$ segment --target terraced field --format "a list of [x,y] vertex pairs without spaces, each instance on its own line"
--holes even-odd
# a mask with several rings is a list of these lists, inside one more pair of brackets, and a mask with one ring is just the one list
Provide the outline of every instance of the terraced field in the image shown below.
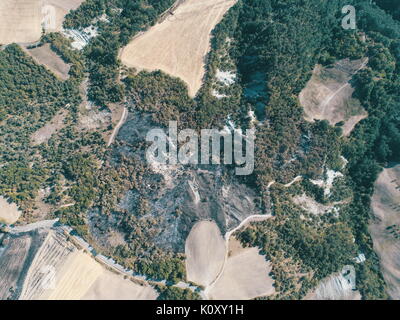
[[17,228],[12,234],[4,235],[0,239],[2,243],[0,250],[0,299],[41,300],[76,300],[80,299],[91,300],[97,299],[101,300],[114,299],[157,299],[158,293],[154,288],[145,283],[141,285],[127,279],[123,275],[114,273],[108,270],[109,267],[100,263],[90,254],[76,247],[61,228],[43,224],[32,224],[31,228],[27,227],[19,232]]
[[14,296],[14,292],[18,290],[19,279],[22,273],[24,266],[26,258],[27,259],[31,242],[31,238],[28,236],[15,239],[9,239],[5,245],[6,248],[0,249],[0,300],[5,300]]

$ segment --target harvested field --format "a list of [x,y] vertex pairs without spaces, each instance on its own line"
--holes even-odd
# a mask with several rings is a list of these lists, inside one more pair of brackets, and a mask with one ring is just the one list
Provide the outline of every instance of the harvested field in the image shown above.
[[64,123],[64,120],[68,113],[68,111],[64,109],[61,109],[53,118],[53,119],[44,126],[31,135],[31,140],[33,145],[38,145],[46,142],[50,139],[52,135],[59,131],[63,127]]
[[400,164],[387,168],[380,174],[375,184],[375,189],[371,204],[375,218],[370,224],[369,230],[373,240],[374,248],[380,259],[381,268],[387,287],[387,292],[393,299],[400,300]]
[[5,248],[0,248],[0,300],[5,300],[12,297],[18,286],[19,279],[23,271],[26,259],[27,259],[31,242],[31,238],[28,236],[15,239],[8,239],[6,245],[5,243]]
[[359,101],[351,97],[355,89],[351,86],[350,81],[356,73],[367,65],[368,59],[362,59],[351,61],[348,58],[337,62],[333,65],[325,68],[318,64],[314,69],[312,77],[300,94],[299,99],[305,111],[305,119],[309,121],[320,120],[327,120],[332,126],[344,120],[343,133],[345,136],[349,135],[358,122],[367,117],[367,113],[362,107]]
[[273,279],[268,275],[271,271],[270,263],[266,261],[264,256],[260,255],[257,248],[243,248],[240,242],[234,238],[228,236],[229,240],[229,245],[222,236],[216,223],[212,221],[200,221],[192,229],[186,241],[185,251],[186,257],[186,268],[188,280],[205,287],[204,294],[206,298],[213,299],[237,299],[244,300],[273,294],[275,290],[273,286]]
[[[52,270],[57,271],[64,265],[69,254],[71,254],[75,249],[72,244],[66,241],[66,237],[61,233],[50,231],[34,258],[30,266],[23,288],[20,298],[20,300],[30,300],[39,299],[46,291],[46,285],[50,287],[50,283],[45,283],[46,279],[46,274]],[[57,274],[53,275],[57,277]]]
[[0,44],[9,44],[14,42],[19,43],[30,43],[40,40],[42,29],[42,22],[46,31],[60,31],[64,17],[71,9],[76,9],[84,0],[2,0],[0,3]]
[[11,203],[4,198],[5,197],[0,196],[0,223],[13,224],[18,220],[22,213],[19,209],[15,203]]
[[188,86],[190,96],[194,97],[202,85],[202,81],[205,71],[204,60],[210,48],[210,42],[211,32],[214,28],[221,20],[226,12],[236,3],[236,0],[187,0],[172,13],[168,14],[166,18],[160,23],[154,26],[144,33],[137,36],[122,50],[120,57],[123,63],[129,67],[133,67],[139,70],[161,70],[173,76],[181,78]]
[[62,228],[53,226],[55,221],[44,221],[19,228],[12,228],[10,233],[0,238],[2,245],[0,249],[0,299],[40,300],[111,299],[123,300],[130,299],[157,299],[158,293],[146,283],[142,285],[133,282],[122,275],[111,272],[101,263],[95,260],[93,256],[79,249],[70,241]]
[[109,271],[105,271],[94,283],[90,288],[88,292],[83,296],[82,300],[154,300],[157,298],[158,294],[156,290],[149,286],[142,286],[122,277],[115,274]]
[[47,69],[53,73],[62,80],[66,80],[70,77],[68,74],[71,66],[67,64],[51,49],[50,44],[45,44],[39,47],[27,50],[24,50],[39,64],[44,65]]
[[225,240],[223,238],[218,227],[215,222],[207,221],[202,221],[194,225],[186,241],[185,247],[187,278],[188,280],[200,285],[207,286],[216,278],[223,266],[225,258],[226,250]]
[[42,19],[40,1],[38,0],[2,0],[0,3],[0,44],[9,44],[15,42],[22,42],[24,43],[38,41],[41,35],[41,21]]
[[80,250],[74,252],[68,256],[64,264],[56,275],[56,285],[54,290],[49,290],[39,297],[40,299],[49,300],[76,300],[81,299],[98,278],[103,272],[102,266],[84,252]]
[[77,9],[84,0],[42,0],[42,13],[45,17],[51,13],[51,9],[46,9],[46,7],[55,7],[55,16],[54,26],[48,24],[50,23],[45,21],[47,26],[46,31],[61,31],[65,15],[69,13],[72,10]]
[[208,298],[215,300],[246,300],[274,294],[275,290],[273,286],[274,281],[269,275],[272,269],[270,263],[266,261],[264,256],[260,255],[257,248],[238,248],[236,243],[235,249],[231,250],[231,254],[226,263],[223,273],[213,286],[208,290]]

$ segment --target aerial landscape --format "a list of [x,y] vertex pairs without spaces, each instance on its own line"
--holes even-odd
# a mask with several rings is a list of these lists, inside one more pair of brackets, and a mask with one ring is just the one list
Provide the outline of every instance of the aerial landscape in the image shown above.
[[231,301],[256,300],[262,305],[271,300],[400,300],[400,0],[0,0],[0,300],[174,300]]

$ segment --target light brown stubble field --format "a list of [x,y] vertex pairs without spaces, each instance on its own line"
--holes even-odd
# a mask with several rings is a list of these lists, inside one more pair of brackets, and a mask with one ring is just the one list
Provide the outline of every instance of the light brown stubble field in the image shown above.
[[221,20],[225,14],[236,2],[236,0],[187,0],[177,8],[173,14],[169,14],[162,22],[154,26],[144,33],[134,38],[121,52],[120,57],[123,63],[129,67],[133,67],[139,70],[146,70],[150,71],[161,70],[172,76],[181,78],[188,86],[190,96],[194,97],[202,85],[202,81],[205,71],[205,67],[204,60],[210,48],[211,32],[214,28]]

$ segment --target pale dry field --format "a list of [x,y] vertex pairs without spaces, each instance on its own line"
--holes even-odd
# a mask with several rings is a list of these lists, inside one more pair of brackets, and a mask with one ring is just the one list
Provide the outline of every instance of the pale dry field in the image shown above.
[[229,243],[227,248],[227,242],[222,236],[218,227],[214,221],[200,221],[192,229],[186,241],[185,249],[186,261],[187,280],[201,285],[205,287],[204,293],[206,298],[211,299],[220,299],[222,300],[233,299],[245,300],[274,294],[275,290],[273,286],[274,280],[268,275],[271,271],[270,263],[265,260],[265,256],[260,255],[257,248],[244,248],[237,239],[230,237]]
[[0,223],[13,224],[18,220],[21,215],[22,212],[20,211],[15,203],[9,203],[4,197],[0,196]]
[[39,0],[2,0],[0,3],[0,44],[9,44],[15,42],[22,42],[24,43],[38,41],[41,35],[41,8]]
[[89,255],[80,250],[69,255],[63,267],[57,272],[56,285],[54,290],[49,290],[39,298],[41,299],[52,300],[105,300],[109,299],[122,300],[131,300],[135,299],[144,300],[153,300],[157,298],[158,294],[152,287],[139,285],[120,275],[115,274],[105,268]]
[[56,279],[57,281],[57,273],[64,265],[69,255],[76,249],[66,238],[63,234],[50,230],[46,236],[43,242],[31,261],[23,286],[21,294],[19,298],[21,300],[34,300],[39,298],[47,293],[45,285],[46,277],[51,270],[54,270]]
[[56,275],[56,285],[54,290],[49,290],[42,295],[39,299],[48,300],[77,300],[82,298],[103,272],[101,265],[81,250],[77,250],[69,255],[61,268]]
[[193,282],[207,287],[218,275],[223,266],[226,253],[226,245],[218,227],[215,222],[207,221],[201,221],[194,225],[186,241],[185,246],[186,261],[187,279]]
[[275,289],[273,285],[274,281],[269,275],[271,271],[271,267],[270,263],[266,261],[264,256],[260,255],[257,248],[242,248],[237,246],[231,249],[231,254],[226,263],[223,273],[208,292],[208,298],[215,300],[247,300],[259,297],[271,295],[275,293]]
[[60,31],[65,16],[71,9],[76,9],[84,0],[0,0],[0,44],[9,44],[14,42],[19,43],[31,43],[39,40],[42,32],[42,23],[47,31]]
[[139,70],[146,70],[150,71],[161,70],[173,76],[181,78],[188,86],[190,96],[194,97],[202,85],[202,81],[205,71],[204,60],[210,48],[211,32],[214,28],[221,20],[226,12],[236,3],[236,0],[186,0],[183,4],[179,5],[173,14],[170,15],[160,23],[154,26],[144,33],[134,38],[121,52],[120,57],[123,63],[129,67],[133,67]]
[[105,271],[94,283],[87,292],[82,298],[82,300],[154,300],[157,298],[158,294],[156,290],[149,286],[143,286],[136,284],[131,281],[126,279],[109,271]]
[[344,121],[343,132],[345,136],[349,135],[359,121],[367,117],[367,113],[362,107],[359,101],[352,97],[354,90],[350,83],[352,76],[365,67],[368,61],[367,59],[362,59],[351,61],[347,59],[339,61],[330,67],[324,67],[317,65],[314,70],[311,78],[304,89],[301,92],[299,96],[300,104],[304,107],[305,119],[309,121],[320,120],[327,120],[332,126],[339,122]]
[[400,164],[386,169],[379,175],[375,185],[375,189],[371,204],[375,218],[370,224],[369,230],[373,240],[374,248],[380,259],[381,268],[387,287],[387,292],[394,300],[400,300]]
[[66,80],[70,77],[68,74],[71,66],[67,64],[50,48],[50,44],[45,44],[41,46],[33,49],[25,50],[38,64],[44,65],[47,69],[53,73],[62,80]]

